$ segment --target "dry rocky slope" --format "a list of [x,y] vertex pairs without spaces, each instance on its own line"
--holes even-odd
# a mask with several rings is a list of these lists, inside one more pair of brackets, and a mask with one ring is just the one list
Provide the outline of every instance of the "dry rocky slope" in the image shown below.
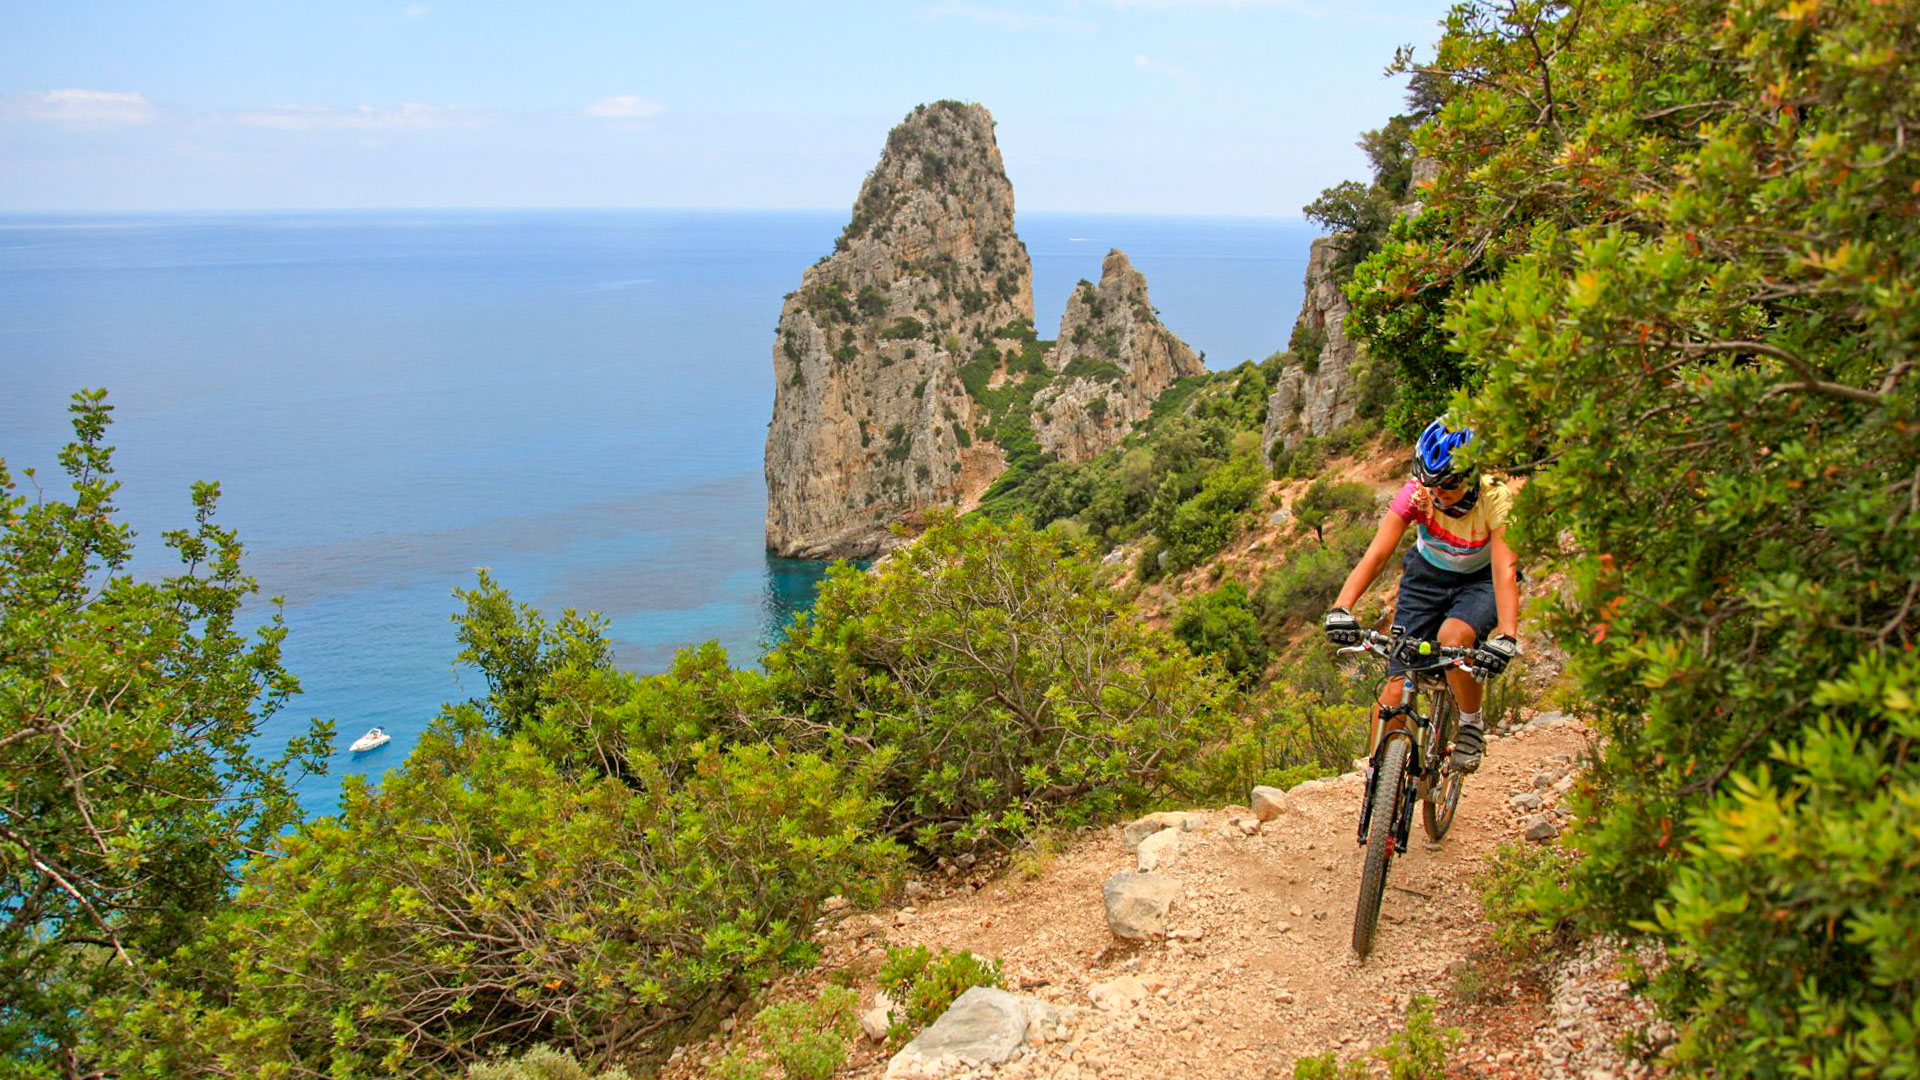
[[[1393,863],[1374,954],[1360,961],[1348,944],[1363,854],[1352,838],[1362,779],[1357,772],[1288,790],[1277,815],[1260,822],[1248,807],[1218,808],[1084,834],[1029,881],[1017,873],[955,872],[910,884],[904,906],[875,913],[839,913],[827,919],[821,968],[776,991],[782,996],[810,994],[825,970],[854,972],[866,1008],[876,999],[871,977],[888,944],[963,949],[1002,960],[1007,990],[1032,1006],[1002,1010],[1017,1026],[1004,1062],[944,1063],[864,1040],[840,1078],[903,1080],[919,1076],[1057,1080],[1153,1076],[1158,1080],[1288,1077],[1295,1059],[1328,1051],[1362,1059],[1399,1029],[1410,994],[1445,996],[1466,968],[1484,977],[1486,932],[1471,879],[1499,843],[1556,832],[1569,820],[1560,804],[1592,750],[1588,730],[1566,715],[1546,712],[1490,740],[1486,765],[1467,785],[1453,829],[1442,844],[1428,844],[1416,823],[1411,849]],[[1561,963],[1540,991],[1506,995],[1507,1004],[1470,1020],[1466,1042],[1450,1056],[1450,1076],[1635,1080],[1651,1070],[1619,1050],[1622,1033],[1645,1027],[1645,1009],[1626,992],[1615,955],[1591,949]],[[1102,886],[1147,864],[1174,896],[1160,937],[1123,941],[1111,928]],[[730,1036],[684,1050],[665,1075],[676,1080],[707,1074]]]
[[1006,450],[992,440],[985,391],[1036,375],[1058,373],[1063,384],[1050,399],[1043,425],[1053,453],[1080,454],[1119,440],[1174,377],[1200,371],[1198,358],[1159,324],[1146,300],[1145,281],[1118,253],[1110,257],[1100,287],[1084,289],[1063,330],[1083,341],[1036,364],[1031,260],[1014,227],[1014,195],[993,135],[993,119],[982,106],[940,102],[919,107],[889,134],[881,159],[865,182],[834,252],[807,270],[784,304],[773,350],[777,392],[766,444],[767,548],[778,555],[808,558],[872,556],[894,545],[893,524],[913,525],[929,506],[971,508],[1006,466]]
[[1087,461],[1120,442],[1135,424],[1148,417],[1158,396],[1178,378],[1204,374],[1202,358],[1160,323],[1149,299],[1146,279],[1120,250],[1114,249],[1104,258],[1099,285],[1082,281],[1069,298],[1047,366],[1061,376],[1034,397],[1032,408],[1034,433],[1043,452],[1074,464]]

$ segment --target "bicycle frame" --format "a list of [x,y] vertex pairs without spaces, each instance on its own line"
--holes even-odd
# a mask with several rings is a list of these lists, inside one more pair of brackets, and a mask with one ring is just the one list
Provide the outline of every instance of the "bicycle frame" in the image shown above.
[[[1361,644],[1344,648],[1340,652],[1364,652],[1388,658],[1397,653],[1406,670],[1391,677],[1403,680],[1403,691],[1399,705],[1381,707],[1378,716],[1379,731],[1369,754],[1368,782],[1357,831],[1357,842],[1365,844],[1371,818],[1374,789],[1383,753],[1390,739],[1406,738],[1410,750],[1405,782],[1412,788],[1413,798],[1401,800],[1392,833],[1397,854],[1408,850],[1414,802],[1427,798],[1440,768],[1434,759],[1446,749],[1434,745],[1440,695],[1451,692],[1444,679],[1445,670],[1456,666],[1474,674],[1470,661],[1472,650],[1443,647],[1427,641],[1406,639],[1404,628],[1396,625],[1390,637],[1371,630]],[[1410,717],[1412,727],[1392,722]],[[1413,661],[1426,661],[1419,667]]]

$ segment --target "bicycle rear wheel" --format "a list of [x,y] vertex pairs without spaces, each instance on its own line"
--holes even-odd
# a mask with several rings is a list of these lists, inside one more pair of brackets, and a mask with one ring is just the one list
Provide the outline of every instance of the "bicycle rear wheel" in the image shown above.
[[1453,822],[1464,779],[1464,775],[1453,767],[1450,755],[1450,746],[1458,727],[1458,708],[1451,691],[1444,691],[1438,695],[1434,712],[1433,739],[1427,759],[1428,767],[1435,773],[1422,804],[1424,829],[1431,840],[1437,842],[1443,839]]
[[1365,862],[1357,904],[1352,937],[1353,949],[1364,959],[1372,949],[1389,866],[1394,847],[1394,833],[1405,791],[1405,775],[1410,744],[1409,739],[1390,735],[1382,752],[1371,795]]

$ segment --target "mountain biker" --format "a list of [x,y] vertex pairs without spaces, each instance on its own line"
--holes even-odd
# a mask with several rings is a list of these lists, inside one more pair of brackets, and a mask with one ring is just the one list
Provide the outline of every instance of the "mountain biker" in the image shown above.
[[[1421,434],[1414,449],[1412,478],[1396,493],[1373,538],[1322,621],[1326,635],[1337,645],[1359,644],[1362,630],[1351,609],[1387,563],[1410,523],[1417,527],[1416,542],[1407,552],[1393,620],[1413,638],[1435,640],[1444,647],[1477,648],[1474,663],[1484,678],[1497,675],[1517,653],[1518,581],[1514,556],[1504,537],[1514,493],[1509,484],[1485,480],[1472,470],[1455,467],[1454,454],[1474,437],[1470,429],[1452,429],[1437,418]],[[1451,668],[1445,673],[1461,713],[1452,762],[1462,772],[1477,772],[1484,750],[1481,684],[1461,669]],[[1389,658],[1389,676],[1373,714],[1372,739],[1377,742],[1379,709],[1400,704],[1404,680],[1392,677],[1406,670],[1395,658]]]

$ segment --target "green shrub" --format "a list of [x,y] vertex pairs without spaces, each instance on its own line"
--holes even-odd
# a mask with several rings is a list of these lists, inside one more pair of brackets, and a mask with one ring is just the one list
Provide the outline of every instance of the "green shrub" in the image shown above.
[[1501,844],[1476,874],[1473,881],[1487,919],[1492,924],[1494,943],[1509,955],[1523,957],[1566,942],[1567,920],[1561,915],[1569,873],[1578,856],[1562,845],[1509,841]]
[[1414,995],[1409,1004],[1403,1030],[1395,1033],[1375,1053],[1387,1064],[1390,1080],[1447,1080],[1447,1058],[1462,1037],[1459,1028],[1437,1028],[1433,1013],[1433,999],[1424,995]]
[[969,951],[949,952],[944,948],[936,958],[923,945],[907,947],[888,947],[885,960],[877,976],[878,982],[901,1007],[892,1024],[892,1035],[897,1039],[910,1036],[936,1021],[962,993],[975,986],[999,987],[1004,984],[999,960],[983,961]]
[[713,1075],[717,1080],[768,1080],[768,1070],[766,1064],[754,1055],[744,1042],[731,1046],[714,1066]]
[[476,1063],[468,1067],[465,1080],[631,1080],[625,1068],[611,1067],[597,1074],[591,1073],[581,1065],[571,1052],[555,1050],[540,1044],[516,1058]]
[[1194,595],[1182,603],[1173,621],[1172,633],[1197,655],[1217,657],[1224,669],[1245,684],[1256,682],[1266,667],[1268,650],[1244,586],[1236,581],[1229,581],[1218,590]]
[[1362,520],[1341,526],[1321,544],[1300,544],[1290,551],[1287,560],[1264,576],[1254,598],[1254,606],[1263,626],[1277,628],[1293,621],[1316,618],[1329,607],[1370,541],[1374,531],[1373,523]]
[[1321,478],[1314,481],[1292,507],[1295,521],[1303,528],[1310,529],[1324,542],[1324,528],[1330,523],[1373,518],[1376,514],[1376,499],[1373,490],[1365,484],[1353,482],[1336,482]]
[[918,320],[909,316],[904,316],[897,319],[880,334],[883,339],[896,340],[917,340],[925,337],[926,327]]
[[1363,1062],[1357,1059],[1352,1059],[1342,1062],[1334,1051],[1328,1051],[1316,1056],[1296,1058],[1292,1074],[1295,1080],[1369,1080],[1371,1074]]
[[888,803],[883,827],[933,853],[1015,841],[1049,818],[1071,823],[1105,820],[1179,789],[1190,777],[1194,755],[1221,728],[1230,687],[1165,634],[1138,621],[1099,583],[1095,566],[1019,520],[1004,526],[984,519],[937,516],[921,538],[870,571],[832,570],[811,612],[764,661],[782,708],[755,737],[779,737],[795,748],[852,757],[876,771],[877,791]]
[[1323,469],[1328,459],[1327,448],[1321,439],[1305,436],[1290,448],[1280,441],[1275,442],[1270,452],[1271,476],[1276,479],[1297,479],[1316,475]]
[[1176,572],[1196,565],[1217,552],[1238,533],[1244,523],[1242,517],[1266,488],[1267,476],[1258,464],[1256,455],[1237,457],[1209,471],[1202,481],[1198,492],[1178,505],[1169,519],[1158,530],[1168,549],[1168,569]]
[[1287,350],[1302,369],[1310,374],[1316,372],[1327,338],[1325,330],[1319,325],[1302,320],[1296,323],[1291,333]]
[[785,1002],[765,1008],[755,1018],[756,1025],[790,1080],[827,1080],[845,1064],[851,1041],[859,1031],[856,1015],[859,995],[850,989],[830,985],[823,988],[814,1002]]
[[803,931],[828,894],[862,895],[897,873],[897,851],[870,838],[874,812],[863,777],[846,766],[756,745],[683,748],[678,759],[646,753],[633,735],[615,776],[570,775],[535,748],[531,734],[491,735],[477,710],[462,707],[432,726],[403,769],[388,774],[379,791],[350,778],[339,817],[317,819],[285,839],[277,856],[252,863],[231,912],[176,963],[212,985],[230,984],[217,998],[188,993],[142,994],[105,1007],[129,1051],[123,1075],[187,1075],[207,1061],[290,1062],[339,1075],[436,1076],[494,1050],[544,1040],[573,1053],[617,1053],[660,1035],[781,968],[811,962],[815,954]]

